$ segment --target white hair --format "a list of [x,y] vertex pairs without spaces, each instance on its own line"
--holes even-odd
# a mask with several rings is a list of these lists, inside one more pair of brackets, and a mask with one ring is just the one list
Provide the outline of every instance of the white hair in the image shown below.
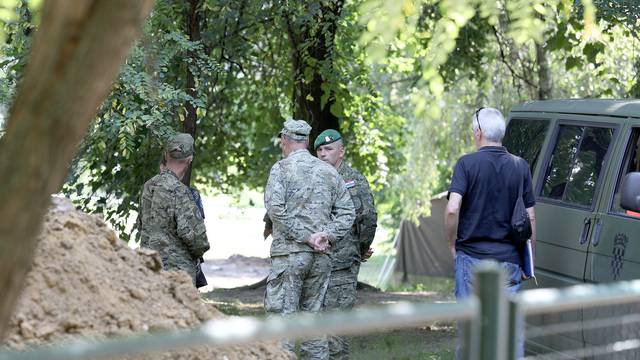
[[501,112],[494,108],[482,108],[475,112],[472,118],[472,125],[474,131],[480,128],[485,139],[486,139],[492,142],[502,142],[506,129],[506,124],[503,116]]

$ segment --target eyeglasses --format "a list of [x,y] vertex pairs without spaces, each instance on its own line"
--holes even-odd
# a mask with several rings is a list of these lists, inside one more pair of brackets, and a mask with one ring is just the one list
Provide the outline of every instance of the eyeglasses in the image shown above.
[[486,107],[480,107],[475,111],[474,115],[478,124],[478,128],[481,132],[482,131],[481,126],[479,120],[479,114],[481,110],[485,108]]

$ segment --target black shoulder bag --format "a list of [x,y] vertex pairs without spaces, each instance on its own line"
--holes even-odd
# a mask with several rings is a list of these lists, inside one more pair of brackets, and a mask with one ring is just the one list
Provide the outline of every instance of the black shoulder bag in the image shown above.
[[[523,245],[532,237],[532,229],[531,222],[524,203],[523,198],[524,174],[521,177],[518,195],[512,214],[511,221],[511,226],[510,237],[512,242],[518,246]],[[517,160],[519,158],[513,157]]]

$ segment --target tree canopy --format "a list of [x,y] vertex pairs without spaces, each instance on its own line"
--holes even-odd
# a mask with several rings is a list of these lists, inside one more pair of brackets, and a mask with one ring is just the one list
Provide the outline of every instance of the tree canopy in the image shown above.
[[[244,188],[262,188],[271,165],[280,158],[276,136],[285,118],[303,118],[313,126],[313,135],[327,128],[338,128],[346,138],[348,160],[368,177],[374,189],[380,211],[394,221],[427,213],[430,196],[446,189],[454,161],[463,153],[471,150],[470,116],[478,106],[495,106],[506,114],[513,104],[532,99],[579,97],[633,97],[638,95],[638,6],[633,1],[451,0],[307,0],[303,1],[209,0],[170,1],[158,0],[139,39],[105,102],[101,106],[72,164],[64,189],[85,211],[102,212],[125,238],[127,214],[137,209],[139,192],[144,181],[157,172],[162,144],[167,135],[178,130],[194,134],[197,143],[191,182],[205,190],[229,192]],[[5,23],[0,101],[9,105],[27,59],[33,30],[38,28],[38,7],[25,0],[13,5],[15,15]]]

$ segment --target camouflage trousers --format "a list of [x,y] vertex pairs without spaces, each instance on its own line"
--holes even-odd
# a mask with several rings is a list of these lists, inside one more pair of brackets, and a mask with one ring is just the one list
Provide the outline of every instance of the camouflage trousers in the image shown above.
[[[322,310],[322,306],[328,286],[331,264],[329,256],[325,254],[306,252],[300,252],[282,256],[271,257],[271,270],[267,282],[264,302],[265,310],[268,315],[280,314],[282,316],[288,316],[300,311],[316,313]],[[300,347],[300,358],[305,359],[329,359],[327,337],[304,340]],[[294,341],[283,341],[284,348],[293,352],[295,347]]]
[[[325,299],[324,304],[325,309],[330,310],[343,310],[350,309],[356,304],[356,294],[357,280],[360,263],[355,263],[349,268],[340,270],[332,271],[330,277],[329,285]],[[349,359],[349,342],[345,337],[335,336],[328,336],[330,359]]]
[[197,260],[189,259],[182,257],[177,256],[163,256],[162,259],[163,266],[163,270],[182,270],[189,274],[195,286],[196,281],[197,267]]

